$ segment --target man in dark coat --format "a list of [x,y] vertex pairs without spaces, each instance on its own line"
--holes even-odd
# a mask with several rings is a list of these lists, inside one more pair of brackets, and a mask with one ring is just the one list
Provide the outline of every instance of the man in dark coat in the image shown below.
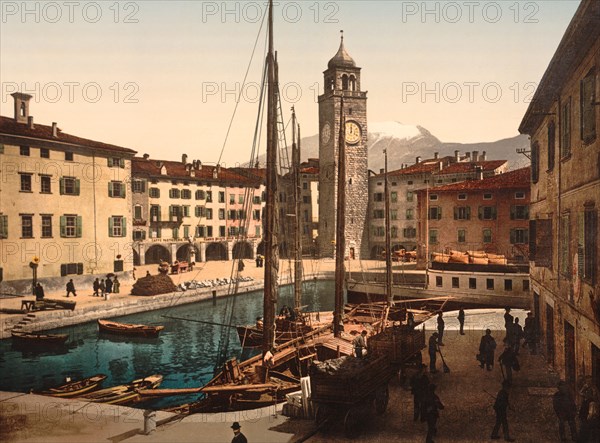
[[436,360],[438,349],[438,333],[434,332],[429,339],[428,344],[428,349],[430,360],[430,373],[437,373],[436,366]]
[[105,285],[105,289],[107,294],[110,294],[112,291],[113,286],[113,282],[109,276],[106,280]]
[[436,386],[435,384],[429,384],[428,388],[423,401],[423,410],[421,416],[421,420],[427,422],[427,430],[426,443],[433,443],[433,438],[437,433],[437,423],[439,416],[439,410],[444,409],[444,406],[435,392]]
[[66,290],[67,292],[66,297],[68,298],[70,293],[72,293],[75,298],[77,295],[76,293],[74,284],[72,279],[70,279],[68,283],[66,285]]
[[458,316],[457,316],[460,326],[460,335],[465,335],[464,331],[465,313],[463,308],[462,307],[459,309]]
[[235,421],[231,427],[234,433],[234,436],[232,440],[232,443],[247,443],[247,438],[241,432],[241,427],[239,423]]
[[523,335],[523,329],[519,323],[519,319],[518,317],[514,319],[514,322],[511,327],[508,335],[509,339],[509,344],[512,348],[515,354],[518,355],[520,348],[520,342]]
[[41,284],[38,282],[35,287],[35,288],[34,292],[36,297],[36,301],[41,301],[43,300],[45,295],[44,290]]
[[581,427],[580,434],[577,441],[579,443],[595,443],[600,441],[600,408],[598,407],[598,403],[592,401],[589,405],[589,413],[587,418],[582,422]]
[[493,407],[496,415],[496,421],[491,435],[491,439],[499,439],[499,431],[501,425],[502,427],[504,440],[511,442],[515,440],[509,436],[509,432],[507,416],[507,410],[509,406],[509,394],[508,392],[509,384],[506,380],[502,382],[502,388],[498,393]]
[[443,340],[443,336],[445,327],[445,323],[443,317],[443,312],[439,311],[437,319],[438,342],[438,345],[442,346],[444,345]]
[[487,371],[491,371],[494,364],[494,357],[496,346],[495,339],[491,335],[491,330],[486,328],[486,333],[481,339],[479,349],[479,355],[480,367],[483,369],[485,363]]
[[516,356],[510,346],[506,346],[504,350],[500,356],[498,360],[502,367],[503,371],[504,380],[508,382],[508,386],[512,385],[512,372],[514,365],[515,367]]
[[426,364],[421,364],[417,373],[412,376],[410,380],[411,392],[413,396],[414,404],[414,421],[416,421],[420,418],[421,412],[423,405],[423,401],[427,392],[429,385],[429,379],[425,371],[426,367]]
[[93,296],[99,296],[100,284],[99,280],[100,279],[96,278],[93,283]]
[[569,426],[572,440],[577,442],[577,434],[575,418],[576,418],[576,405],[566,383],[561,380],[558,384],[558,390],[553,396],[553,407],[559,422],[559,433],[561,441],[566,441],[565,432],[565,422],[567,422]]
[[508,339],[510,329],[512,326],[514,318],[513,317],[510,313],[511,309],[510,307],[506,307],[505,310],[504,318],[505,322],[505,327],[506,333],[504,341],[506,342]]

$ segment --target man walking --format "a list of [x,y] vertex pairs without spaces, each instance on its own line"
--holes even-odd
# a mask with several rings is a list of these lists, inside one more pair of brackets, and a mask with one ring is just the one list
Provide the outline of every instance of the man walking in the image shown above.
[[498,360],[503,370],[503,376],[505,381],[508,382],[508,386],[512,386],[512,370],[515,365],[516,357],[511,347],[507,345]]
[[430,360],[430,373],[437,373],[436,366],[436,356],[439,349],[438,346],[438,333],[434,332],[431,336],[428,342],[428,349]]
[[100,285],[99,280],[100,279],[96,278],[93,283],[93,296],[99,296]]
[[427,422],[427,430],[426,443],[434,443],[433,437],[437,434],[437,423],[439,416],[439,410],[444,409],[444,406],[435,392],[436,386],[435,384],[429,384],[424,400],[423,406],[424,410],[422,414],[421,420]]
[[105,287],[107,295],[108,294],[112,293],[113,286],[113,282],[110,277],[106,279]]
[[491,439],[499,439],[499,431],[501,425],[502,427],[504,440],[511,442],[516,441],[509,436],[509,432],[507,416],[507,410],[509,406],[509,394],[508,392],[509,384],[506,380],[502,382],[502,388],[498,393],[493,407],[496,415],[496,421],[491,435]]
[[420,417],[423,406],[423,402],[429,386],[429,379],[425,372],[426,366],[425,364],[421,364],[418,369],[418,372],[412,376],[410,380],[411,392],[413,396],[414,404],[414,421],[418,421]]
[[235,421],[231,427],[234,433],[234,436],[232,440],[232,443],[247,443],[247,438],[241,432],[241,427],[239,423]]
[[70,293],[72,293],[75,298],[77,295],[76,293],[74,284],[72,279],[70,279],[68,283],[66,285],[66,290],[67,292],[66,297],[68,298]]
[[464,331],[465,313],[463,308],[462,307],[459,309],[458,316],[457,316],[460,326],[460,335],[465,335]]
[[537,335],[535,319],[531,312],[527,312],[527,317],[525,321],[524,330],[523,329],[525,339],[523,345],[524,347],[527,346],[529,347],[531,355],[536,355],[537,351],[536,346]]
[[100,296],[104,297],[106,289],[106,285],[105,284],[104,279],[101,279],[99,285]]
[[443,336],[445,327],[445,323],[443,317],[443,312],[439,311],[437,319],[438,340],[438,345],[440,346],[444,346],[443,340]]
[[496,346],[497,346],[495,340],[491,335],[491,330],[486,328],[486,333],[481,339],[479,349],[480,359],[479,357],[480,364],[480,368],[484,369],[483,368],[485,363],[487,371],[491,371],[494,363],[494,357]]
[[516,356],[519,354],[520,346],[520,342],[523,335],[523,329],[519,323],[519,319],[520,318],[516,317],[512,326],[509,336],[509,342]]
[[567,441],[565,435],[565,421],[569,425],[572,441],[577,441],[577,435],[575,419],[576,415],[576,405],[566,383],[561,380],[558,384],[558,390],[553,396],[553,407],[559,422],[559,433],[561,442]]

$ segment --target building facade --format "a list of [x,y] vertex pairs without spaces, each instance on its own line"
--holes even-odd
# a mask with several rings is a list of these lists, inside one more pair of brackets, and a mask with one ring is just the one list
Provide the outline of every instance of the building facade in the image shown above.
[[598,76],[600,65],[600,3],[594,0],[583,0],[578,9],[544,75],[520,126],[520,132],[531,136],[531,203],[530,216],[532,308],[539,325],[543,351],[548,361],[575,391],[587,382],[593,382],[600,390],[600,276],[598,235],[598,211],[600,204],[600,154],[598,98],[600,94]]
[[345,212],[346,224],[345,238],[346,242],[346,255],[352,258],[365,257],[368,252],[368,240],[365,236],[366,232],[368,180],[367,123],[367,93],[361,90],[361,70],[345,50],[342,38],[338,52],[328,63],[328,68],[324,73],[324,94],[318,97],[319,109],[319,226],[318,247],[321,256],[333,256],[335,250],[337,203],[338,157],[340,126],[340,114],[342,99],[345,122],[346,160],[346,208]]
[[133,253],[130,237],[132,229],[131,203],[132,197],[129,187],[133,150],[78,137],[62,132],[54,122],[51,126],[36,124],[30,114],[30,94],[14,93],[14,118],[0,117],[0,158],[2,178],[0,189],[0,236],[2,292],[29,293],[34,275],[49,289],[57,286],[64,287],[66,276],[82,284],[93,275],[115,273],[126,277],[133,267]]

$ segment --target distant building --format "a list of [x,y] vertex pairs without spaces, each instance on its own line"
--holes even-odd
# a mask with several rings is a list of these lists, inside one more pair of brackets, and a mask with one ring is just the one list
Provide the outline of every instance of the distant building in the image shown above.
[[524,263],[528,261],[529,253],[529,202],[530,168],[524,168],[495,176],[459,182],[417,191],[418,199],[418,261],[423,268],[430,258],[427,254],[455,251],[483,251],[500,255],[506,258],[508,262]]
[[539,85],[519,128],[520,132],[531,136],[531,209],[530,250],[532,293],[532,309],[541,329],[542,350],[548,361],[573,389],[578,389],[591,378],[600,390],[600,276],[598,230],[598,213],[600,201],[599,81],[600,55],[600,3],[596,0],[583,0],[565,33]]
[[132,197],[128,182],[131,172],[131,160],[136,151],[121,147],[82,138],[62,132],[54,122],[51,126],[35,123],[30,113],[30,95],[14,92],[14,117],[0,117],[0,160],[2,167],[2,182],[0,190],[0,246],[1,252],[0,277],[2,292],[28,293],[31,289],[33,270],[37,261],[37,277],[47,288],[64,287],[65,277],[73,277],[77,286],[97,275],[129,273],[133,266],[131,239],[132,224],[131,209]]
[[[433,158],[424,160],[418,156],[414,165],[405,165],[402,169],[388,172],[390,199],[390,207],[391,241],[393,251],[404,249],[408,251],[416,249],[418,244],[418,217],[417,212],[418,190],[446,183],[453,183],[475,178],[479,175],[490,177],[505,172],[507,168],[507,162],[503,160],[487,160],[486,151],[480,155],[478,151],[461,156],[457,150],[454,156],[440,157],[436,152]],[[385,218],[384,171],[380,169],[380,173],[369,178],[369,200],[368,223],[370,252],[368,258],[377,259],[382,257],[382,252],[385,248]]]
[[229,260],[233,258],[254,258],[259,250],[263,232],[262,225],[264,198],[264,170],[256,168],[245,168],[227,169],[218,165],[214,166],[205,165],[199,160],[188,161],[184,153],[181,162],[151,159],[147,156],[134,158],[132,165],[133,225],[134,257],[136,264],[182,261],[203,262],[209,260]]

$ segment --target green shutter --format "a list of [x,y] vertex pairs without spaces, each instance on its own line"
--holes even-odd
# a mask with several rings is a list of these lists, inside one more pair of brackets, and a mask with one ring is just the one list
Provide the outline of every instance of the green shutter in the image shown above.
[[125,183],[121,183],[120,190],[120,196],[121,198],[125,198],[126,194],[126,188],[124,184]]
[[82,275],[83,273],[83,263],[77,263],[77,273],[78,275]]
[[126,225],[127,227],[126,217],[122,217],[122,237],[125,237],[126,235]]
[[108,195],[109,197],[113,197],[113,184],[112,182],[108,182]]
[[59,181],[60,194],[63,195],[65,194],[65,181],[63,177],[61,177]]
[[111,157],[110,156],[107,160],[108,167],[112,167],[113,165],[113,158]]
[[60,236],[62,237],[66,237],[66,216],[60,216]]
[[65,264],[61,264],[60,269],[61,276],[66,276],[67,274],[67,265]]
[[1,215],[0,218],[0,238],[4,238],[4,239],[8,237],[8,216],[6,215]]
[[122,158],[120,158],[119,161],[119,167],[121,168],[125,168],[125,160]]
[[109,237],[113,237],[113,228],[114,224],[113,221],[113,217],[111,215],[108,220],[108,235]]
[[74,195],[80,195],[80,179],[75,179],[74,182]]
[[577,249],[578,257],[578,276],[582,278],[584,277],[585,255],[585,217],[584,212],[580,212],[578,215],[578,245]]
[[161,221],[161,208],[159,204],[157,207],[157,221]]
[[76,216],[76,237],[80,238],[81,236],[82,238],[82,216]]

